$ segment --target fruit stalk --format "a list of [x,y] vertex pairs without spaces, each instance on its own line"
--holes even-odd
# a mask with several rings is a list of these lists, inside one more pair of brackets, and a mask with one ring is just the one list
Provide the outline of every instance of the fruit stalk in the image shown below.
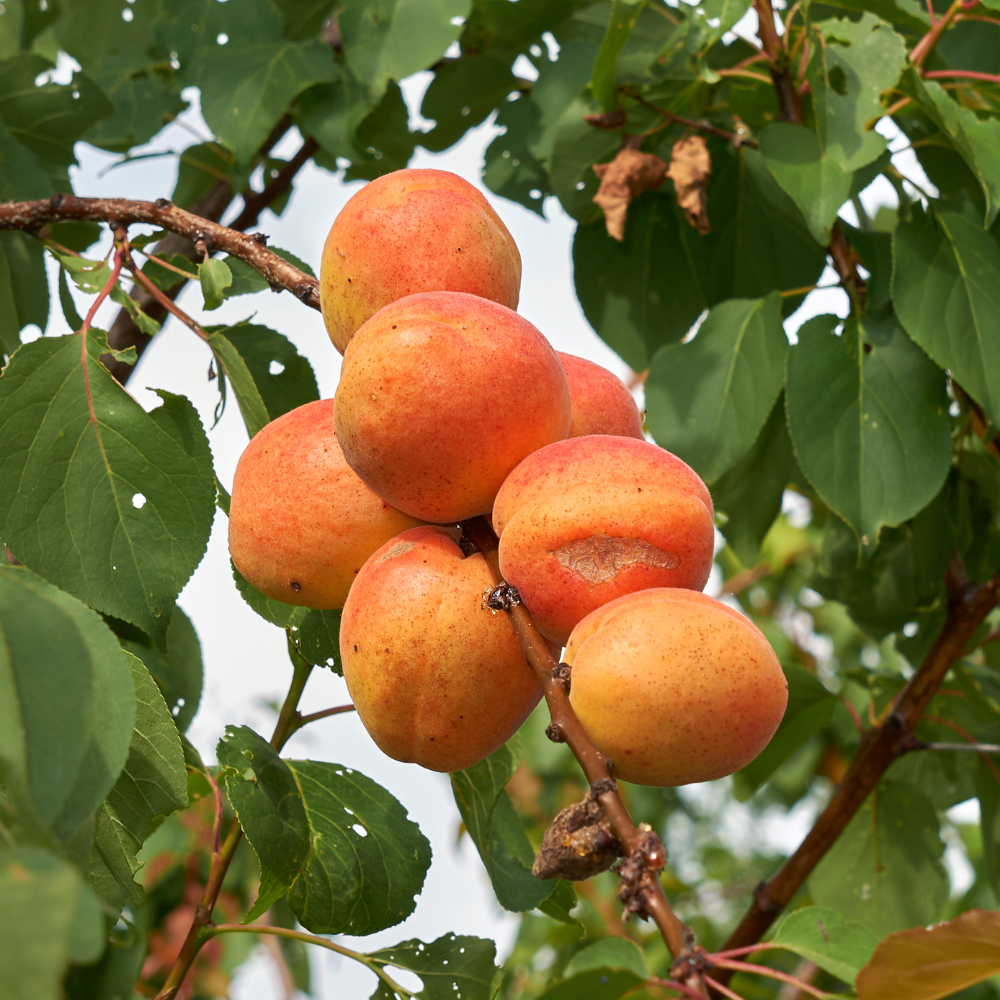
[[[647,851],[645,834],[634,823],[619,796],[607,761],[593,744],[570,704],[564,668],[557,663],[523,604],[517,604],[508,610],[523,651],[541,686],[551,716],[550,737],[567,744],[580,764],[591,786],[605,789],[597,795],[612,830],[628,857]],[[695,945],[693,933],[672,910],[653,868],[662,867],[666,855],[660,844],[656,857],[647,856],[647,864],[641,881],[642,905],[660,931],[676,963],[693,958]],[[484,516],[462,522],[463,534],[483,555],[496,585],[504,582],[499,566],[498,539]]]

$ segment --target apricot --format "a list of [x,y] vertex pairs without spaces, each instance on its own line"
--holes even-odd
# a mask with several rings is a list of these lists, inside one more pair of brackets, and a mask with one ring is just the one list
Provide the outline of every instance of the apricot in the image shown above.
[[378,746],[392,758],[441,772],[468,768],[499,748],[519,727],[540,698],[540,688],[521,651],[508,615],[483,609],[483,595],[492,588],[492,577],[481,554],[463,556],[455,529],[424,527],[407,530],[380,548],[364,565],[349,595],[342,616],[340,639],[344,678],[361,721]]
[[572,667],[570,702],[596,747],[614,761],[616,775],[628,781],[655,786],[673,786],[718,779],[746,766],[768,743],[781,721],[787,702],[787,683],[776,655],[763,634],[744,615],[711,597],[691,590],[660,588],[633,593],[610,603],[584,618],[573,631],[562,659]]
[[371,491],[346,464],[334,430],[334,400],[320,400],[295,408],[263,427],[244,450],[235,472],[229,518],[229,548],[236,567],[251,584],[266,595],[286,603],[321,609],[342,608],[357,573],[371,554],[392,537],[421,522],[393,508]]
[[555,351],[533,325],[508,308],[479,297],[459,292],[431,292],[409,296],[382,309],[358,330],[346,350],[336,397],[336,429],[347,461],[366,484],[387,502],[414,517],[438,523],[454,522],[489,512],[498,489],[512,469],[530,453],[567,435],[572,410],[566,377]]
[[353,333],[383,306],[417,292],[445,290],[475,294],[516,310],[521,277],[521,259],[513,238],[487,200],[474,186],[453,173],[432,169],[402,169],[372,181],[351,197],[336,219],[325,243],[320,270],[320,301],[327,330],[336,348],[343,353]]
[[630,437],[594,435],[557,442],[530,455],[509,476],[498,493],[493,510],[493,526],[498,535],[500,567],[505,579],[517,589],[543,635],[562,645],[578,622],[597,608],[628,593],[654,587],[703,588],[708,579],[714,555],[714,509],[708,489],[696,473],[679,458],[653,444]]
[[569,354],[557,352],[566,373],[571,396],[572,416],[569,438],[598,434],[633,437],[643,439],[642,418],[631,392],[623,381],[608,370],[585,359]]

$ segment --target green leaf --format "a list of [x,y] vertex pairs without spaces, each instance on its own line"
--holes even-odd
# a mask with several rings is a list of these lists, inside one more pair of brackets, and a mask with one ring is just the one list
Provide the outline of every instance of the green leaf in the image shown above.
[[34,152],[24,146],[6,128],[0,118],[0,200],[32,200],[50,196],[54,189]]
[[846,171],[856,170],[877,158],[886,147],[887,142],[882,136],[866,126],[871,120],[883,117],[885,110],[880,101],[881,93],[897,84],[908,59],[905,40],[886,22],[867,11],[857,22],[847,18],[822,22],[812,27],[812,55],[806,72],[812,90],[817,132],[823,151]]
[[983,849],[983,860],[988,884],[992,886],[994,893],[1000,891],[1000,786],[993,770],[986,761],[977,756],[975,767],[975,789],[980,808],[980,827]]
[[785,489],[792,484],[804,485],[804,479],[796,461],[786,425],[784,395],[780,394],[758,438],[743,457],[711,487],[716,510],[726,514],[727,520],[721,529],[727,541],[745,567],[756,565],[761,543],[780,511]]
[[895,262],[892,287],[893,302],[902,325],[916,342],[941,366],[947,368],[967,392],[982,405],[995,428],[1000,426],[1000,248],[995,239],[967,216],[952,212],[925,213],[915,206],[910,222],[901,222],[894,234],[893,247]]
[[531,873],[534,855],[522,821],[516,812],[505,789],[519,761],[508,743],[476,765],[451,775],[452,789],[460,814],[490,876],[498,901],[503,908],[517,913],[532,910],[555,892],[552,881],[535,878]]
[[858,920],[880,937],[901,928],[938,921],[949,898],[949,878],[941,860],[944,850],[935,809],[922,793],[905,782],[882,781],[808,879],[808,887],[813,900],[838,912],[845,920]]
[[313,932],[364,935],[397,924],[415,910],[415,897],[421,891],[431,858],[431,847],[415,823],[409,820],[403,806],[383,788],[359,773],[331,762],[287,761],[304,801],[312,839],[311,850],[301,875],[288,892],[289,904],[303,925]]
[[517,100],[501,102],[495,122],[504,132],[495,138],[487,148],[484,155],[483,182],[493,193],[518,203],[539,215],[543,215],[543,198],[552,193],[545,168],[528,147],[529,137],[537,130],[540,114],[538,105],[527,96],[521,96]]
[[344,181],[359,179],[371,180],[391,171],[404,168],[413,154],[418,134],[409,132],[409,113],[400,88],[396,83],[389,83],[381,102],[356,126],[353,135],[355,149],[351,156],[352,164],[344,173]]
[[[165,291],[172,289],[186,280],[175,271],[161,265],[159,256],[150,256],[142,269],[143,274],[159,288]],[[197,279],[199,275],[198,266],[182,254],[172,254],[169,259],[161,258],[175,268],[187,273],[191,279]]]
[[7,258],[20,328],[34,323],[42,332],[46,329],[49,313],[49,288],[43,248],[39,241],[24,232],[0,232],[0,244]]
[[175,598],[205,552],[213,519],[215,493],[211,454],[196,412],[186,398],[159,391],[163,405],[147,414],[97,360],[107,345],[94,331],[88,333],[83,360],[80,336],[41,339],[19,348],[0,379],[0,423],[6,428],[0,446],[0,533],[19,560],[101,611],[132,622],[162,644]]
[[769,940],[813,963],[851,986],[860,970],[867,963],[879,940],[864,924],[846,920],[836,911],[819,906],[807,906],[784,915],[775,927]]
[[112,633],[94,611],[29,571],[0,565],[0,773],[25,824],[49,826],[64,844],[95,811],[113,787],[127,757],[137,708],[128,664]]
[[[226,255],[221,259],[229,269],[232,276],[232,284],[224,290],[223,297],[227,299],[232,297],[264,291],[270,288],[267,280],[255,269],[238,258],[231,255]],[[288,251],[275,247],[270,247],[271,251],[312,277],[316,276],[309,265]]]
[[20,327],[15,300],[10,268],[1,245],[0,248],[0,355],[11,356],[20,344],[19,334]]
[[62,1000],[62,976],[70,963],[88,964],[99,959],[106,942],[104,922],[99,903],[89,887],[69,863],[38,847],[24,846],[0,850],[0,994],[7,1000]]
[[[459,936],[452,933],[443,936],[428,944],[415,939],[404,941],[392,947],[369,953],[367,957],[380,966],[391,976],[393,968],[406,969],[420,977],[423,987],[415,996],[421,1000],[492,1000],[498,995],[502,970],[495,965],[496,949],[494,942],[470,936]],[[397,994],[380,980],[370,1000],[396,1000]]]
[[223,367],[232,385],[251,438],[269,421],[294,408],[320,398],[313,370],[308,361],[297,353],[293,345],[282,335],[264,326],[240,324],[215,330],[209,335],[209,343]]
[[542,993],[543,1000],[614,1000],[632,991],[650,978],[642,952],[633,941],[619,937],[608,937],[589,945],[575,954],[565,969],[563,981]]
[[470,0],[369,0],[363,4],[347,4],[337,15],[345,58],[353,73],[369,92],[373,103],[378,103],[390,81],[398,81],[434,64],[461,32],[461,26],[470,9]]
[[768,745],[751,763],[734,775],[734,790],[738,800],[746,801],[767,781],[778,768],[815,735],[829,721],[838,700],[812,673],[797,667],[785,666],[784,671],[788,685],[788,703],[781,723]]
[[434,128],[420,137],[420,144],[430,151],[440,152],[457,142],[468,130],[484,121],[507,96],[520,85],[510,68],[510,61],[489,56],[469,56],[453,62],[446,63],[438,68],[423,98],[420,111],[423,117],[437,122]]
[[1000,212],[1000,121],[993,117],[979,118],[972,109],[963,107],[953,100],[945,89],[935,82],[923,80],[911,68],[904,79],[906,93],[910,94],[941,131],[945,140],[959,153],[981,187],[985,198],[985,225],[990,228]]
[[329,14],[336,5],[336,0],[277,0],[277,5],[282,12],[285,37],[295,40],[301,40],[318,36]]
[[764,128],[758,139],[760,151],[768,168],[785,192],[790,196],[802,213],[815,240],[822,246],[829,246],[831,230],[840,208],[850,197],[854,172],[844,169],[836,159],[824,153],[819,137],[814,131],[803,126],[776,122]]
[[594,96],[600,103],[605,112],[611,112],[620,106],[616,85],[616,70],[619,54],[631,35],[640,15],[648,3],[648,0],[613,0],[608,26],[593,68],[591,87]]
[[247,165],[294,98],[311,85],[334,78],[335,70],[330,49],[316,38],[301,43],[283,39],[281,14],[266,0],[243,0],[232,9],[213,0],[164,0],[164,11],[168,16],[157,37],[165,50],[176,52],[181,65],[179,73],[180,83],[200,87],[202,114],[216,135],[234,151],[238,165]]
[[139,658],[126,652],[135,689],[136,713],[128,757],[116,783],[97,813],[90,876],[91,883],[101,898],[119,910],[126,902],[138,907],[145,897],[142,887],[134,882],[134,876],[142,866],[136,857],[154,821],[188,805],[187,776],[180,736],[165,702],[154,680]]
[[47,59],[31,53],[22,53],[0,64],[0,115],[10,134],[35,155],[44,172],[58,190],[69,191],[69,167],[76,164],[74,145],[96,122],[111,115],[115,108],[92,80],[80,73],[74,73],[70,84],[64,85],[47,82],[37,87],[35,79],[53,68]]
[[[178,159],[178,178],[171,197],[172,202],[179,207],[190,209],[220,180],[233,184],[234,154],[217,142],[209,142],[190,146],[180,153]],[[193,267],[190,261],[185,258],[186,265]]]
[[83,321],[76,310],[76,306],[69,289],[65,269],[59,269],[58,285],[60,302],[64,317],[71,330],[78,331],[83,327]]
[[118,633],[124,649],[138,657],[144,664],[156,682],[178,729],[185,733],[198,710],[203,684],[203,667],[200,643],[190,619],[179,607],[175,606],[166,635],[167,652],[157,649],[137,630],[129,630],[129,636]]
[[310,852],[310,829],[303,800],[290,768],[270,745],[248,727],[228,726],[225,738],[217,744],[217,756],[222,769],[220,777],[245,834],[260,862],[261,882],[257,900],[243,922],[257,919],[286,892],[301,874]]
[[252,587],[232,564],[233,576],[239,593],[254,611],[269,622],[282,628],[289,629],[301,655],[310,663],[329,667],[336,673],[342,675],[342,664],[339,647],[339,632],[342,610],[321,611],[282,603],[266,596]]
[[206,310],[212,310],[218,308],[222,303],[225,289],[231,285],[233,280],[232,275],[227,265],[223,261],[209,258],[198,266],[198,273],[204,300],[204,306]]
[[661,346],[652,359],[646,384],[647,428],[658,444],[683,458],[710,484],[724,474],[751,448],[760,433],[782,388],[788,343],[782,326],[780,294],[774,292],[761,300],[733,299],[713,307],[691,342]]
[[594,330],[635,372],[647,369],[652,354],[663,345],[681,339],[708,303],[698,267],[692,264],[691,248],[700,238],[694,230],[679,220],[672,200],[667,194],[649,194],[631,203],[623,242],[619,243],[608,236],[603,220],[577,227],[573,245],[574,283],[583,311]]
[[262,865],[261,899],[246,919],[254,919],[286,891],[289,905],[305,928],[317,933],[369,934],[400,922],[412,912],[431,860],[430,846],[398,801],[370,779],[338,764],[307,761],[284,761],[264,740],[245,727],[227,727],[227,736],[217,747],[226,787],[243,827]]
[[840,337],[833,334],[840,322],[835,316],[820,316],[808,321],[799,331],[799,343],[789,351],[786,391],[789,430],[801,469],[826,503],[854,529],[864,544],[875,544],[882,525],[895,526],[917,513],[936,495],[946,476],[951,462],[951,436],[944,374],[908,339],[891,315],[848,320]]

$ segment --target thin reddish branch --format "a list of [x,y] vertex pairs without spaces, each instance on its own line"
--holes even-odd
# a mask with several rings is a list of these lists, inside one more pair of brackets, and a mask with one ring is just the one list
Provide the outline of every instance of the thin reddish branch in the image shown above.
[[624,92],[643,106],[657,113],[669,122],[675,123],[725,139],[735,146],[746,145],[756,148],[758,142],[748,135],[730,132],[705,122],[700,122],[680,116],[647,100],[637,91],[633,88],[629,88]]
[[966,79],[983,81],[995,84],[1000,84],[1000,75],[976,71],[966,70],[936,70],[922,72],[923,79]]
[[971,636],[997,603],[1000,586],[1000,573],[985,583],[969,583],[963,580],[959,562],[955,559],[946,577],[948,584],[948,610],[944,626],[921,665],[897,697],[879,725],[866,734],[842,783],[802,844],[775,875],[756,890],[753,904],[725,945],[726,950],[742,948],[757,941],[790,901],[863,804],[892,763],[914,747],[913,730],[954,662],[961,656]]
[[[81,364],[88,407],[91,421],[96,430],[98,423],[93,402],[88,369],[87,333],[91,328],[93,320],[99,308],[110,294],[118,282],[123,265],[124,245],[120,243],[115,249],[113,266],[108,279],[90,307],[77,334],[81,335]],[[99,432],[96,438],[103,454],[103,443]]]
[[918,41],[909,54],[909,60],[915,67],[920,68],[940,38],[963,7],[963,0],[954,0],[950,7],[936,22],[932,22],[932,26],[925,36]]
[[[593,744],[570,704],[563,668],[555,660],[525,607],[519,604],[510,609],[510,616],[525,656],[538,679],[551,715],[550,737],[567,744],[580,764],[590,785],[605,789],[599,792],[598,798],[613,832],[629,856],[643,849],[645,835],[633,822],[619,796],[606,759]],[[655,867],[652,863],[644,872],[642,881],[643,905],[660,931],[677,964],[682,965],[695,957],[694,935],[674,913],[663,892]],[[497,538],[484,517],[462,523],[463,532],[482,554],[497,586],[503,581],[499,566]],[[694,989],[700,985],[697,973],[678,976]]]
[[185,237],[193,243],[202,242],[209,252],[223,251],[241,259],[261,274],[273,288],[289,290],[306,305],[319,310],[318,282],[265,247],[261,240],[180,209],[164,198],[154,202],[115,198],[80,198],[73,195],[58,194],[49,199],[27,202],[8,202],[0,204],[0,229],[17,229],[34,234],[48,224],[65,221],[107,221],[118,228],[139,223],[151,224]]

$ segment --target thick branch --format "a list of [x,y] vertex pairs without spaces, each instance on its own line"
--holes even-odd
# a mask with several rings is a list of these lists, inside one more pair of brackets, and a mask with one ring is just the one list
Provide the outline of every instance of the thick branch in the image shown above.
[[48,199],[29,202],[8,202],[0,204],[0,229],[18,229],[33,233],[46,224],[64,221],[108,221],[119,227],[140,223],[155,225],[203,244],[209,252],[222,251],[239,258],[254,268],[275,288],[290,290],[307,305],[319,310],[318,282],[271,251],[255,238],[175,207],[165,198],[154,202],[115,198],[84,198],[60,194]]
[[[606,759],[592,743],[570,704],[562,667],[555,660],[525,607],[518,603],[509,612],[525,656],[539,681],[551,715],[550,735],[567,744],[580,764],[591,786],[608,789],[600,792],[598,798],[613,832],[629,856],[642,848],[643,834],[634,824],[618,794]],[[674,913],[665,897],[657,875],[648,869],[643,876],[644,906],[658,927],[676,962],[692,956],[694,940],[692,933]],[[497,585],[503,582],[499,567],[497,538],[485,518],[477,518],[463,523],[463,533],[482,554]]]
[[919,668],[899,695],[883,722],[867,734],[855,756],[847,774],[828,805],[798,849],[769,881],[758,887],[753,904],[724,947],[729,950],[757,942],[781,911],[790,901],[825,854],[829,850],[893,762],[914,747],[913,730],[950,668],[961,655],[974,632],[997,603],[1000,586],[1000,573],[983,585],[959,582],[957,567],[949,573],[949,593],[947,618],[940,634]]

